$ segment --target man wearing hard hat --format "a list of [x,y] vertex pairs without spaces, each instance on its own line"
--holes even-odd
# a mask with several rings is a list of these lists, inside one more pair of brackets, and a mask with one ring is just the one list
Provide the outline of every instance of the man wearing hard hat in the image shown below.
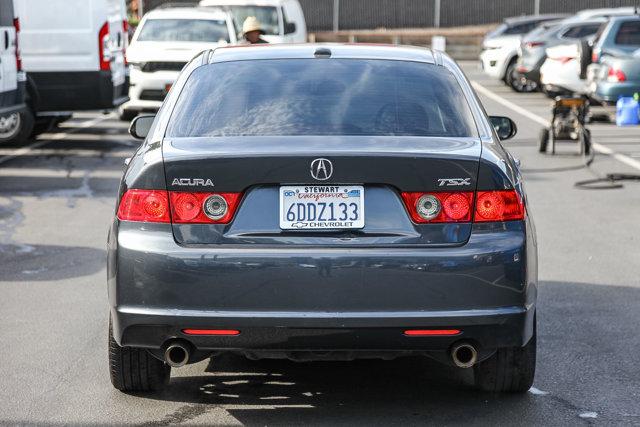
[[251,44],[263,44],[269,43],[260,36],[264,34],[264,32],[261,27],[261,24],[257,18],[253,16],[248,16],[243,24],[242,34],[246,41]]

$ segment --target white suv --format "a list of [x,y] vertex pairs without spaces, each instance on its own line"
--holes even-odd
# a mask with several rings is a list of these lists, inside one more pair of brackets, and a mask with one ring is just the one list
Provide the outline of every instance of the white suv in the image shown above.
[[130,65],[130,80],[129,101],[120,108],[120,119],[129,121],[141,112],[154,112],[159,109],[167,93],[185,64],[201,51],[219,46],[237,43],[237,33],[230,13],[222,10],[206,8],[173,7],[153,10],[144,16],[134,35],[127,51],[127,59]]

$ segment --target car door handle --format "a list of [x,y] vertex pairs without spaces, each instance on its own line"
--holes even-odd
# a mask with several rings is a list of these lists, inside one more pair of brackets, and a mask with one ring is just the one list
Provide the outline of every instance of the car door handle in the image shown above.
[[517,167],[520,168],[521,166],[521,160],[518,158],[514,158],[514,161]]
[[5,50],[8,50],[9,46],[9,33],[6,29],[4,33],[5,46]]
[[124,165],[127,166],[128,166],[132,159],[131,157],[127,157],[129,158],[125,158],[124,161]]

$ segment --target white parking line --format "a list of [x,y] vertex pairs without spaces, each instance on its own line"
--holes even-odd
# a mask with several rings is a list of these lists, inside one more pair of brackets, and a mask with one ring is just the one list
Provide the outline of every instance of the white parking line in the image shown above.
[[89,128],[108,119],[113,118],[113,113],[105,116],[96,118],[82,123],[64,132],[56,133],[45,139],[36,142],[30,145],[13,150],[6,155],[0,158],[0,164],[24,155],[28,153],[32,150],[54,141],[63,139],[70,134],[75,133],[83,129]]
[[[475,81],[471,81],[472,86],[479,92],[491,99],[497,102],[519,114],[530,119],[543,126],[549,126],[550,122],[542,117],[537,115],[494,93]],[[602,154],[608,155],[621,162],[636,169],[640,170],[640,162],[626,155],[614,151],[608,147],[594,142],[592,142],[592,147],[598,152]]]

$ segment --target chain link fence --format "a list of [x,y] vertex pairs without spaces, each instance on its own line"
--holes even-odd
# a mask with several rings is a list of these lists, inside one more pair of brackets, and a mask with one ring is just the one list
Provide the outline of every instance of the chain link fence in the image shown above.
[[[452,27],[464,25],[477,25],[500,22],[507,17],[540,13],[573,13],[582,9],[629,6],[640,6],[640,0],[300,0],[310,32],[324,31],[390,28]],[[193,4],[195,0],[144,0],[144,11],[149,10],[163,3],[182,3]]]

